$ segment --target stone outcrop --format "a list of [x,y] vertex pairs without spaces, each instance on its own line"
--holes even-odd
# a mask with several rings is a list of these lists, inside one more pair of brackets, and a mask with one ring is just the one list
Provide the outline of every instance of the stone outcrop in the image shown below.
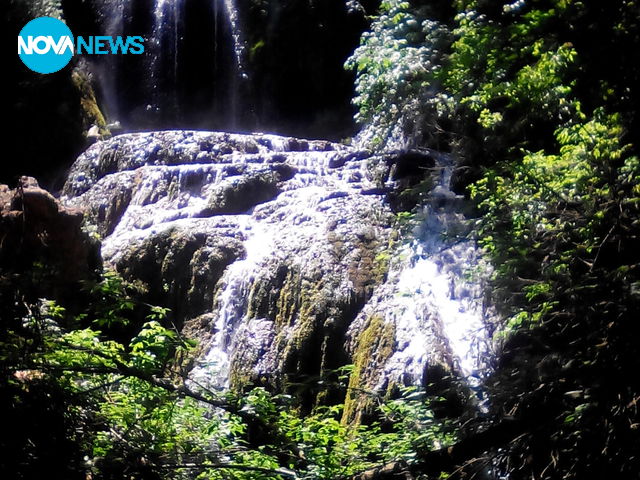
[[209,338],[210,345],[202,344],[205,362],[199,371],[215,386],[240,385],[252,380],[281,385],[285,378],[320,374],[349,362],[344,339],[349,325],[383,279],[386,266],[378,257],[389,245],[391,214],[382,194],[363,194],[379,185],[368,177],[366,165],[372,159],[368,152],[355,153],[338,144],[265,135],[240,135],[194,132],[163,132],[125,135],[92,146],[74,165],[64,189],[65,204],[85,208],[89,224],[103,237],[103,257],[127,279],[145,282],[149,301],[172,308],[175,321],[201,340]]
[[3,275],[38,275],[38,280],[34,282],[39,290],[37,295],[54,299],[60,299],[75,291],[79,282],[94,277],[95,271],[101,267],[97,242],[82,230],[83,215],[81,209],[64,207],[48,192],[40,188],[36,180],[30,177],[21,177],[18,188],[11,189],[6,185],[0,185],[0,265]]

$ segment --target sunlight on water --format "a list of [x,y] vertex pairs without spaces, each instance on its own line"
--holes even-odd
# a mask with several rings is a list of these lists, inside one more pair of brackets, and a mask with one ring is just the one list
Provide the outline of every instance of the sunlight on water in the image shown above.
[[396,253],[390,269],[388,281],[379,287],[354,324],[352,335],[357,335],[372,315],[381,316],[386,323],[394,326],[396,344],[395,351],[384,365],[384,374],[378,380],[378,388],[383,388],[387,380],[419,385],[429,381],[425,376],[426,368],[434,362],[448,361],[449,365],[471,384],[476,385],[478,376],[486,372],[489,349],[489,341],[486,328],[490,313],[485,311],[482,282],[472,275],[479,265],[484,265],[480,252],[473,242],[464,238],[448,238],[450,231],[465,221],[457,210],[460,199],[449,187],[453,166],[451,160],[445,156],[440,156],[437,161],[436,184],[430,194],[431,201],[420,214],[421,219],[413,233],[414,238]]
[[[406,299],[407,312],[402,319],[411,324],[426,312],[437,316],[442,325],[444,337],[448,340],[449,345],[464,375],[469,376],[479,368],[477,346],[481,339],[477,337],[484,334],[484,324],[481,305],[476,298],[471,297],[461,298],[456,294],[455,283],[461,281],[445,271],[430,257],[418,259],[414,265],[403,270],[398,281],[398,288],[401,298]],[[411,355],[418,355],[420,346],[425,351],[424,344],[413,347]],[[467,288],[466,294],[471,295]]]
[[247,240],[243,243],[247,254],[244,259],[234,262],[225,273],[223,286],[217,298],[217,318],[215,324],[215,333],[206,356],[199,366],[191,372],[191,378],[200,384],[212,388],[224,388],[228,387],[230,369],[230,355],[229,348],[240,323],[245,317],[250,289],[260,270],[262,262],[272,253],[273,245],[273,232],[247,217],[242,229]]

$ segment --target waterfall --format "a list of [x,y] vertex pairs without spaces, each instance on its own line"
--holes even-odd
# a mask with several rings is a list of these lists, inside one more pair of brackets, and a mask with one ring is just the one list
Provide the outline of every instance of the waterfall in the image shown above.
[[[488,344],[486,312],[483,302],[483,289],[480,283],[468,279],[474,272],[469,269],[489,266],[483,263],[474,243],[464,238],[446,238],[464,221],[455,206],[463,199],[449,189],[454,164],[448,156],[440,154],[437,167],[440,171],[437,182],[431,193],[431,201],[422,212],[423,221],[414,233],[417,239],[406,245],[401,254],[411,260],[401,267],[398,280],[398,290],[404,299],[410,298],[412,305],[404,312],[410,312],[406,325],[409,332],[415,328],[420,331],[419,322],[421,315],[437,315],[436,325],[442,328],[442,337],[447,339],[455,365],[464,377],[471,379],[487,366],[482,364],[487,355]],[[416,337],[409,335],[407,339],[410,343],[408,352],[415,351],[417,345],[411,345]],[[405,353],[396,352],[396,357],[392,362],[400,360]],[[418,340],[422,347],[427,346]]]
[[[150,72],[151,76],[150,86],[152,100],[147,109],[154,114],[162,114],[161,108],[171,108],[174,114],[180,115],[180,107],[177,87],[180,68],[179,53],[182,31],[181,20],[183,5],[183,0],[156,0],[153,15],[153,26],[150,41],[152,52]],[[226,127],[231,130],[236,130],[241,107],[240,86],[248,78],[245,62],[245,43],[238,10],[233,0],[212,0],[213,16],[212,20],[213,40],[213,67],[217,81],[221,73],[217,70],[226,66],[217,64],[220,32],[219,25],[221,11],[226,25],[230,31],[230,48],[233,53],[234,62],[233,71],[225,74],[229,77],[228,98],[212,99],[215,104],[228,102]],[[216,91],[216,85],[211,88],[212,93]],[[220,10],[220,1],[224,7]]]
[[396,345],[393,354],[385,360],[380,373],[372,378],[376,388],[382,390],[388,382],[421,385],[429,383],[428,366],[445,363],[471,386],[478,386],[480,377],[488,371],[487,359],[490,354],[487,327],[494,313],[483,303],[484,281],[489,276],[489,268],[475,244],[463,235],[465,219],[458,209],[463,199],[450,190],[453,162],[447,155],[435,154],[436,160],[434,186],[429,194],[430,200],[418,215],[417,225],[409,236],[409,241],[397,250],[387,281],[379,287],[350,328],[350,334],[354,345],[367,324],[367,319],[377,315],[394,328]]
[[[274,136],[175,131],[122,135],[93,146],[74,164],[65,188],[65,204],[86,209],[89,223],[103,236],[102,257],[128,279],[145,282],[149,294],[174,310],[175,321],[201,342],[202,353],[189,378],[210,388],[223,389],[243,381],[280,382],[288,375],[319,375],[364,357],[359,388],[383,391],[389,383],[427,385],[430,366],[444,365],[473,386],[488,354],[486,325],[491,313],[483,305],[482,275],[476,279],[474,270],[483,270],[482,254],[463,234],[465,221],[460,211],[461,198],[449,189],[454,162],[446,155],[430,154],[434,161],[434,185],[413,231],[404,233],[405,245],[388,250],[394,236],[392,214],[385,195],[395,186],[389,169],[397,161],[393,154],[377,155],[342,145]],[[386,276],[380,273],[386,257],[392,259]]]
[[[116,56],[110,55],[104,55],[100,60],[91,62],[92,69],[95,73],[101,94],[101,103],[108,120],[111,124],[121,119],[121,108],[119,100],[118,84],[119,80],[119,60]],[[125,28],[126,21],[130,11],[130,2],[122,0],[113,0],[99,3],[97,10],[101,26],[102,34],[108,36],[115,36],[122,35]]]
[[162,107],[164,96],[168,95],[171,99],[171,107],[176,113],[178,109],[177,87],[179,66],[178,61],[178,47],[180,36],[180,20],[182,0],[156,0],[153,12],[153,24],[149,45],[151,50],[150,71],[150,96],[151,102],[146,109],[157,115]]
[[223,0],[226,13],[232,31],[233,47],[237,67],[241,78],[246,78],[245,65],[244,67],[245,49],[245,42],[239,19],[239,13],[234,0]]
[[234,262],[225,273],[223,286],[218,296],[214,336],[204,359],[200,364],[191,374],[191,378],[201,385],[216,389],[228,388],[230,373],[230,349],[240,322],[251,320],[246,317],[248,299],[251,287],[265,260],[273,251],[273,240],[274,232],[247,217],[242,228],[245,243],[246,255],[244,259]]
[[216,0],[198,5],[198,10],[187,8],[185,0],[154,0],[150,9],[134,9],[132,3],[122,0],[97,0],[96,8],[99,31],[94,34],[110,36],[137,35],[145,37],[145,54],[140,56],[105,55],[101,58],[88,58],[99,84],[100,102],[104,107],[110,121],[120,120],[128,129],[157,128],[162,125],[171,127],[185,123],[210,124],[226,130],[238,130],[244,109],[243,88],[248,78],[248,69],[246,63],[246,44],[240,13],[234,0]]

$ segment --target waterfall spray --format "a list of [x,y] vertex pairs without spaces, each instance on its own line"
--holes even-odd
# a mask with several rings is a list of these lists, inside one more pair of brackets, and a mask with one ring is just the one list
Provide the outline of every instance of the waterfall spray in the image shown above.
[[235,64],[235,74],[231,80],[230,102],[231,116],[231,128],[235,130],[237,126],[240,107],[240,90],[242,83],[248,79],[245,63],[246,53],[245,41],[239,17],[239,12],[234,0],[222,0],[224,3],[224,9],[231,31]]
[[[118,79],[119,69],[117,64],[120,60],[117,56],[106,55],[101,58],[99,62],[92,62],[92,68],[97,74],[96,76],[101,94],[101,102],[109,122],[115,122],[119,120],[121,116],[118,91]],[[107,36],[115,36],[122,35],[124,31],[126,19],[129,12],[129,2],[121,0],[119,1],[105,2],[99,5],[98,10],[102,27],[103,34]]]

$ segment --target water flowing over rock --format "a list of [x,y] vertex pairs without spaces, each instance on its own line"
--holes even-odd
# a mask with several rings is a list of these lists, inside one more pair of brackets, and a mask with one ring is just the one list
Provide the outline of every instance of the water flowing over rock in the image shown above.
[[193,381],[213,388],[239,387],[250,381],[284,389],[286,383],[320,376],[347,364],[355,364],[351,379],[363,387],[382,391],[393,384],[426,384],[429,368],[436,366],[468,376],[480,365],[484,314],[479,283],[464,280],[470,266],[479,265],[479,255],[471,241],[442,238],[462,228],[458,207],[461,199],[448,189],[453,166],[447,158],[431,154],[418,156],[438,174],[429,202],[410,244],[398,238],[388,194],[412,176],[417,159],[408,155],[378,155],[337,144],[260,134],[248,135],[186,131],[127,134],[94,145],[75,162],[64,189],[64,203],[85,208],[89,225],[103,238],[102,253],[105,261],[129,279],[146,283],[149,302],[171,307],[175,323],[201,342],[201,356],[191,376]]
[[449,156],[436,154],[433,184],[428,194],[428,201],[408,235],[408,240],[396,249],[386,281],[377,287],[370,299],[351,325],[348,332],[349,349],[355,367],[350,379],[351,394],[347,397],[345,416],[349,417],[367,406],[368,398],[357,395],[357,389],[364,385],[374,391],[384,391],[395,385],[430,385],[452,375],[464,379],[466,384],[475,389],[481,410],[486,399],[479,387],[481,377],[489,371],[490,345],[488,329],[495,314],[483,301],[485,283],[490,269],[473,242],[466,237],[467,223],[460,212],[463,199],[449,189],[454,165]]

